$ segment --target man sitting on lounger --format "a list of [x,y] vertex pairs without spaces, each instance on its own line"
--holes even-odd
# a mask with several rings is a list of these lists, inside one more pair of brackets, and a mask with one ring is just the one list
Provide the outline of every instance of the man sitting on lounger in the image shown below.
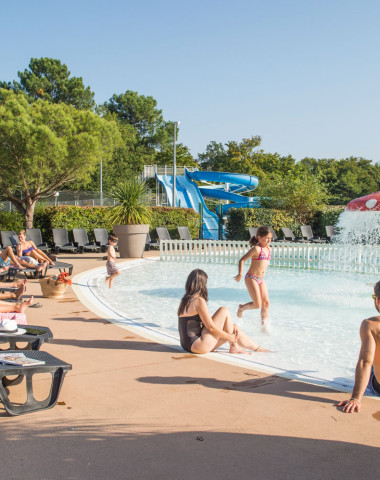
[[[380,397],[380,316],[375,316],[370,318],[363,320],[360,328],[361,348],[355,374],[355,382],[351,398],[338,404],[338,406],[343,406],[343,411],[347,413],[359,412],[361,407],[361,400],[367,387],[369,394]],[[380,313],[380,280],[375,284],[373,298],[376,310]]]

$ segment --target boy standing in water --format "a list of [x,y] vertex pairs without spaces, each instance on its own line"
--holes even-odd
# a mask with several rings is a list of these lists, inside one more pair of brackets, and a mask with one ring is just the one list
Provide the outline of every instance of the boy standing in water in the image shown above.
[[107,251],[107,259],[106,266],[108,275],[105,280],[105,283],[109,282],[109,288],[112,288],[113,281],[115,277],[117,277],[120,273],[116,265],[116,254],[114,246],[117,244],[119,238],[112,234],[108,238],[109,245]]

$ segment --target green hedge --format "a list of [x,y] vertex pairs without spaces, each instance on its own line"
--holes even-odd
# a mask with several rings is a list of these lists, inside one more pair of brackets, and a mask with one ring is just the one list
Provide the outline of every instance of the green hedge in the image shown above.
[[14,231],[18,232],[19,230],[24,229],[24,218],[22,214],[17,211],[0,211],[0,231]]
[[[108,214],[110,207],[51,206],[40,209],[34,214],[34,227],[41,229],[43,240],[52,244],[52,228],[65,228],[69,233],[69,240],[73,240],[71,236],[73,228],[85,228],[87,232],[90,241],[94,241],[93,228],[105,228],[109,231],[111,231],[108,224]],[[199,230],[199,215],[193,209],[160,207],[151,207],[152,216],[150,223],[150,233],[153,240],[157,238],[155,227],[164,226],[168,228],[170,234],[173,239],[179,238],[177,226],[188,226],[191,234],[193,238],[198,238]],[[0,212],[0,230],[12,230],[17,231],[24,228],[24,219],[22,215],[17,212]]]
[[283,211],[275,209],[252,208],[231,209],[226,228],[226,237],[230,240],[249,240],[249,236],[248,227],[256,227],[264,225],[271,226],[275,231],[279,238],[283,237],[281,230],[282,227],[290,227],[296,235],[297,234],[300,226],[295,219],[287,213]]
[[[110,207],[51,206],[36,210],[34,218],[34,227],[41,229],[44,241],[52,243],[52,228],[66,228],[71,236],[72,228],[86,228],[90,241],[94,241],[93,234],[93,228],[105,228],[110,231],[107,220],[107,214]],[[299,224],[292,215],[281,210],[258,208],[241,208],[231,210],[226,228],[226,235],[228,240],[249,240],[248,227],[264,225],[272,226],[279,237],[282,237],[281,227],[290,227],[296,236],[301,234]],[[198,238],[200,217],[193,209],[161,207],[151,207],[152,216],[150,223],[150,234],[153,240],[157,238],[155,228],[161,226],[167,227],[170,234],[173,239],[179,238],[177,226],[188,226],[193,238]],[[325,238],[325,225],[335,225],[340,214],[344,210],[345,206],[325,206],[316,213],[311,224],[314,234]],[[17,231],[24,228],[24,217],[18,212],[12,212],[0,211],[0,230],[12,230]]]
[[336,225],[339,215],[345,210],[345,206],[328,205],[317,211],[313,219],[312,227],[313,229],[313,233],[321,237],[326,237],[326,233],[325,226],[332,226]]
[[152,217],[150,223],[150,234],[152,239],[157,239],[155,228],[158,227],[167,227],[172,239],[179,239],[179,235],[177,229],[180,226],[188,226],[191,234],[192,238],[198,238],[199,233],[200,215],[192,209],[184,208],[177,208],[175,209],[167,207],[151,207]]
[[35,214],[34,221],[34,228],[41,228],[43,240],[49,243],[53,242],[52,233],[52,228],[65,228],[69,233],[70,240],[73,241],[71,229],[78,228],[85,228],[87,232],[90,241],[94,241],[93,228],[108,228],[107,219],[107,212],[110,207],[90,207],[68,206],[51,206],[43,209]]

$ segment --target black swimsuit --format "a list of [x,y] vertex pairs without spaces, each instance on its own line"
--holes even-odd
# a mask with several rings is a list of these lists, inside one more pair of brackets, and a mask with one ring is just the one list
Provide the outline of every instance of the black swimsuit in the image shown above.
[[189,316],[178,317],[178,327],[180,338],[180,342],[183,349],[187,351],[191,352],[191,346],[197,339],[201,337],[201,333],[204,326],[198,313],[197,315]]

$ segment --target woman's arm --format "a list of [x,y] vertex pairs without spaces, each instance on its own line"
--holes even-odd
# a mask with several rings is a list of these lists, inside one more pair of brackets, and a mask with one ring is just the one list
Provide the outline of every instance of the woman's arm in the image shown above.
[[243,271],[245,260],[246,262],[249,258],[253,257],[256,247],[252,247],[239,261],[239,271],[238,275],[237,275],[233,278],[238,282],[240,281],[243,275]]
[[22,247],[21,243],[18,243],[16,247],[16,255],[20,257],[21,255],[22,257]]
[[207,329],[215,338],[219,339],[223,339],[227,341],[232,344],[236,342],[236,338],[234,333],[230,334],[219,328],[215,325],[210,314],[206,301],[202,298],[198,298],[195,302],[194,306],[202,321],[202,322]]

